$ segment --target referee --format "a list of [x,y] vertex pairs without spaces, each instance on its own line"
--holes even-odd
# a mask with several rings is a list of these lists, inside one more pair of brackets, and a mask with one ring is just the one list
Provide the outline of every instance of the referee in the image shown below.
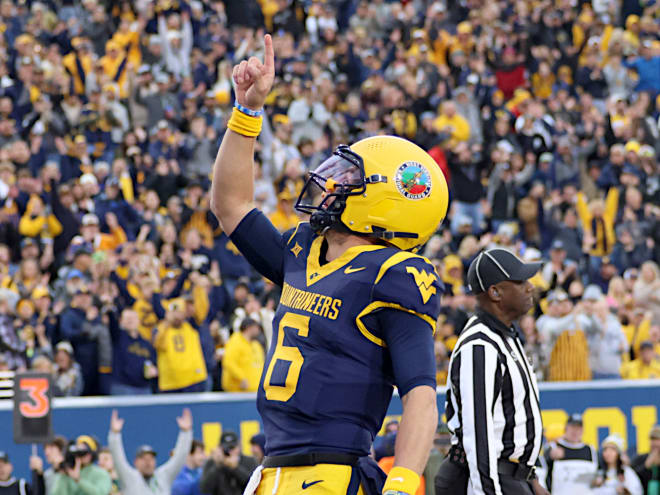
[[467,276],[470,290],[476,295],[478,303],[476,314],[469,319],[458,340],[450,361],[446,408],[447,423],[452,433],[452,447],[448,457],[443,463],[435,479],[436,495],[500,495],[545,494],[549,493],[536,480],[534,467],[541,447],[542,425],[538,391],[534,373],[525,356],[522,345],[512,323],[530,310],[533,305],[533,287],[528,280],[539,270],[541,263],[524,263],[509,251],[502,249],[490,249],[479,254],[471,264]]

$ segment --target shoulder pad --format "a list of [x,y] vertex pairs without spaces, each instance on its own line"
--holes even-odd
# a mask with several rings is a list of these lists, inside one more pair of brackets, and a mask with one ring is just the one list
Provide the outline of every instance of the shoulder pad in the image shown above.
[[296,241],[301,242],[303,239],[306,244],[314,237],[314,233],[311,229],[308,222],[299,222],[296,227],[287,231],[282,234],[285,240],[287,245],[293,245]]
[[440,297],[444,291],[444,286],[430,261],[423,257],[409,252],[399,251],[390,257],[382,264],[374,283],[373,292],[373,300],[391,303],[405,310],[425,315],[431,318],[435,321],[439,315],[440,307]]

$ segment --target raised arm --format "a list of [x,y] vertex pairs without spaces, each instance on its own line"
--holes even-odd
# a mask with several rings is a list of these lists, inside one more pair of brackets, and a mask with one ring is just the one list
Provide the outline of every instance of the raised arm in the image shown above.
[[[255,140],[261,126],[256,117],[251,117],[235,109],[228,125],[228,129],[223,138],[214,166],[212,187],[211,208],[221,224],[224,231],[229,235],[233,232],[240,222],[253,208],[253,159]],[[265,100],[272,86],[274,75],[274,53],[270,35],[265,35],[265,59],[263,65],[256,57],[252,57],[247,61],[243,61],[232,70],[237,103],[253,111],[261,111]]]
[[192,432],[193,422],[192,415],[189,409],[185,408],[181,416],[176,418],[180,429],[176,444],[171,457],[165,464],[158,468],[158,472],[164,476],[170,484],[172,483],[183,467],[185,463],[193,441],[193,430]]
[[129,486],[133,483],[138,483],[141,476],[134,467],[131,466],[125,454],[121,432],[124,424],[124,420],[118,416],[117,410],[113,410],[111,417],[110,430],[108,436],[108,445],[120,480],[124,486]]

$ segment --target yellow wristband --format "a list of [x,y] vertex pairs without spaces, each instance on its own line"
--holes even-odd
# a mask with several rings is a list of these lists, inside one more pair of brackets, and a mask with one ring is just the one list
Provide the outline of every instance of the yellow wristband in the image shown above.
[[226,126],[231,130],[241,135],[248,137],[257,137],[260,133],[262,126],[263,116],[253,117],[248,115],[240,111],[234,106],[231,117]]
[[383,490],[383,494],[388,491],[401,492],[412,495],[416,493],[420,483],[420,476],[415,472],[402,466],[396,466],[391,469],[385,483]]

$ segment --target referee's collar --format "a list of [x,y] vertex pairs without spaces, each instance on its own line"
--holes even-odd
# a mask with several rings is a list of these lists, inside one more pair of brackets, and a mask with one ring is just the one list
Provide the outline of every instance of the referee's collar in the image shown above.
[[509,336],[513,337],[517,336],[516,328],[512,325],[509,327],[500,320],[490,313],[480,308],[476,310],[475,315],[481,320],[490,328],[500,333],[505,336]]

